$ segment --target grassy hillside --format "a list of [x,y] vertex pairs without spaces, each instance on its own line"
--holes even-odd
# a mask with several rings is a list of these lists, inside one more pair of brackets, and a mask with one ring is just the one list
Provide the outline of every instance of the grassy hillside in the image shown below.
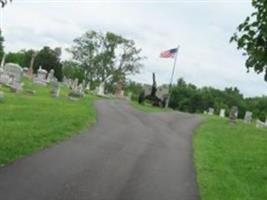
[[229,124],[227,120],[216,117],[208,117],[206,122],[203,123],[197,131],[194,140],[195,162],[202,200],[256,200],[267,199],[267,130],[255,128],[255,125],[250,125],[239,122],[235,125]]
[[52,98],[50,95],[50,91],[49,86],[46,87],[33,85],[30,81],[25,81],[24,91],[35,90],[37,94],[33,95],[27,94],[25,92],[17,94],[9,92],[9,89],[2,86],[0,90],[5,92],[5,98],[4,102],[0,103],[0,165],[3,165],[12,161],[24,155],[32,153],[32,152],[46,147],[52,143],[57,142],[78,132],[78,131],[95,122],[96,114],[92,104],[94,98],[91,96],[87,96],[83,99],[76,101],[70,101],[67,97],[68,89],[63,87],[61,89],[61,96],[58,98]]

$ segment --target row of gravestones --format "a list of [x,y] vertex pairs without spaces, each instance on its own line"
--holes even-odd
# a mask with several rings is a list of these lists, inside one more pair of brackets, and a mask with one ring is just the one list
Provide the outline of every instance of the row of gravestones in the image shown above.
[[[21,91],[23,86],[22,79],[23,75],[27,76],[28,68],[22,68],[18,65],[13,63],[8,63],[1,67],[0,68],[0,84],[10,87],[14,92]],[[50,82],[51,88],[51,94],[55,97],[59,96],[60,89],[60,85],[58,81],[54,75],[54,71],[52,68],[49,73],[44,69],[40,66],[38,70],[36,75],[33,77],[33,81],[35,84],[46,85]],[[64,78],[63,83],[68,86],[71,90],[69,97],[83,97],[85,92],[90,90],[90,85],[85,83],[85,81],[78,85],[78,79],[73,80]],[[105,96],[105,85],[103,81],[95,90],[95,94],[101,96]],[[120,98],[124,97],[124,92],[122,89],[122,82],[118,82],[116,89],[115,96]]]
[[[33,83],[45,86],[48,84],[50,84],[51,88],[51,96],[54,97],[58,97],[60,93],[60,84],[57,79],[54,75],[55,73],[54,69],[51,69],[49,72],[44,69],[40,66],[37,72],[36,76],[33,77]],[[25,76],[27,73],[28,68],[23,68],[24,74]]]
[[[229,116],[230,123],[231,122],[235,122],[237,120],[238,114],[238,108],[235,106],[233,106],[230,111]],[[243,121],[246,123],[251,123],[253,119],[252,116],[253,115],[252,112],[248,111],[246,111],[245,114]],[[261,120],[256,120],[256,127],[258,127],[267,128],[267,119],[265,122],[259,121]],[[214,113],[214,108],[209,108],[208,111],[204,111],[204,114],[213,115]],[[225,109],[221,109],[219,115],[221,117],[225,117]]]
[[[23,85],[22,79],[24,74],[26,76],[28,68],[22,68],[17,64],[12,63],[8,63],[3,66],[0,67],[0,84],[10,87],[11,91],[18,92],[18,91],[22,91]],[[56,97],[59,96],[60,87],[58,82],[54,75],[54,71],[52,68],[49,73],[45,70],[40,67],[35,77],[33,77],[33,82],[37,84],[46,85],[47,83],[51,83],[51,94]],[[4,93],[2,91],[1,93],[1,99],[5,98],[4,97]]]
[[41,66],[40,66],[37,72],[37,74],[34,78],[33,76],[33,82],[37,84],[43,85],[47,85],[47,83],[49,83],[53,81],[57,81],[56,77],[54,76],[54,72],[55,73],[53,69],[51,69],[49,73],[44,68],[43,70]]
[[76,78],[75,80],[69,79],[68,79],[64,77],[63,82],[66,86],[70,88],[69,98],[70,97],[72,99],[79,98],[83,97],[86,91],[90,91],[90,83],[86,84],[86,82],[84,79],[79,85],[79,80]]
[[[77,78],[74,80],[64,77],[63,79],[63,83],[68,87],[72,90],[71,91],[69,95],[71,97],[81,97],[83,96],[85,92],[90,91],[90,85],[88,82],[87,85],[84,79],[83,82],[79,84],[78,85],[78,80]],[[114,97],[114,95],[110,94],[105,94],[105,83],[103,82],[101,82],[98,87],[96,87],[94,91],[92,91],[94,94],[99,96],[106,97]],[[125,98],[124,94],[123,85],[122,81],[118,81],[116,85],[115,93],[115,97],[120,98]],[[130,99],[132,94],[129,91],[127,98]]]
[[[87,85],[84,79],[83,82],[79,84],[78,83],[78,79],[76,78],[75,80],[69,79],[68,79],[64,77],[63,79],[63,83],[68,87],[72,90],[71,91],[69,95],[70,97],[75,98],[84,96],[84,93],[90,91],[90,85],[88,82]],[[92,91],[94,94],[99,96],[106,97],[113,97],[113,95],[106,95],[105,92],[105,83],[103,82],[101,82],[98,87],[96,87],[94,91]],[[116,84],[115,97],[121,98],[125,98],[124,93],[123,87],[123,83],[120,81]],[[128,93],[128,98],[130,99],[131,97],[131,93]]]

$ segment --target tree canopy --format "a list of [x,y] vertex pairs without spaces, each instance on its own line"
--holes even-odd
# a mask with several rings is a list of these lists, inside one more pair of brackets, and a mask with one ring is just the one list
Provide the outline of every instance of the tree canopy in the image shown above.
[[253,117],[265,120],[267,113],[267,97],[245,98],[241,93],[238,88],[234,87],[230,87],[223,90],[216,89],[212,87],[208,87],[198,88],[194,85],[190,83],[186,83],[183,79],[179,79],[176,84],[172,85],[172,93],[170,101],[170,107],[174,109],[186,112],[197,113],[201,113],[211,107],[214,108],[216,113],[219,115],[220,109],[225,109],[228,114],[232,106],[237,106],[239,111],[239,117],[242,118],[244,117],[246,111],[253,111]]
[[134,41],[126,39],[119,35],[110,32],[104,33],[92,31],[88,31],[80,37],[74,40],[74,44],[68,51],[72,54],[74,61],[78,62],[85,71],[86,77],[88,81],[93,82],[100,82],[113,83],[119,80],[125,81],[127,75],[132,74],[138,73],[142,66],[141,62],[143,58],[140,55],[141,50],[136,47]]
[[55,76],[61,81],[63,77],[62,72],[62,64],[60,60],[61,50],[62,49],[58,48],[53,49],[49,47],[45,46],[40,50],[39,51],[31,50],[21,50],[17,52],[9,52],[6,56],[6,62],[11,62],[16,63],[23,67],[28,67],[30,66],[30,62],[35,51],[36,52],[37,52],[37,56],[36,56],[33,68],[34,72],[37,72],[40,66],[48,71],[49,71],[54,68],[55,72]]
[[64,77],[69,78],[73,80],[77,78],[78,78],[79,82],[82,82],[85,78],[85,74],[84,70],[79,64],[79,63],[72,61],[65,61],[61,64],[63,64],[63,76],[66,76]]
[[245,21],[238,26],[238,32],[234,34],[231,38],[231,42],[235,41],[237,44],[237,48],[244,50],[244,54],[247,56],[246,65],[248,71],[252,68],[258,73],[265,72],[265,81],[267,81],[267,0],[252,0],[252,4],[255,10],[252,14],[245,19]]
[[2,8],[6,6],[8,2],[12,2],[12,0],[0,0],[0,3]]
[[40,67],[38,66],[42,66],[42,68],[48,70],[46,71],[51,71],[49,70],[54,69],[55,73],[55,78],[56,76],[58,80],[62,80],[63,77],[62,72],[62,64],[60,60],[61,52],[61,48],[57,48],[53,49],[47,46],[45,46],[39,51],[35,59],[34,66],[34,71],[38,71],[36,70]]

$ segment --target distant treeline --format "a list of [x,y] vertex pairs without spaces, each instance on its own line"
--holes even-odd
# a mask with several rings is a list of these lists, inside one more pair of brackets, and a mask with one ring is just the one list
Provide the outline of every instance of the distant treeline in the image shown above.
[[[253,117],[260,119],[263,121],[265,120],[267,113],[267,96],[248,98],[244,98],[243,94],[241,94],[238,88],[234,87],[226,88],[223,90],[216,89],[212,87],[207,87],[199,88],[193,84],[187,83],[181,78],[172,86],[172,93],[170,101],[170,107],[176,110],[193,113],[202,113],[206,110],[211,107],[215,109],[215,113],[219,114],[221,108],[226,109],[226,114],[228,114],[232,106],[237,106],[239,110],[238,118],[243,118],[247,110],[253,112]],[[133,99],[136,100],[139,94],[142,90],[142,85],[134,82],[129,82],[127,85],[127,90],[133,92]]]
[[146,58],[141,55],[141,49],[137,47],[134,41],[123,37],[117,34],[110,32],[105,32],[105,33],[93,31],[88,31],[73,40],[73,44],[65,50],[72,56],[67,60],[61,62],[61,56],[62,50],[60,47],[54,48],[47,46],[37,50],[31,49],[26,50],[26,49],[14,52],[5,53],[3,44],[4,43],[4,39],[1,34],[1,29],[0,32],[0,61],[3,57],[4,53],[6,56],[4,61],[9,62],[16,63],[23,67],[30,67],[30,63],[33,63],[32,70],[36,73],[40,66],[47,71],[54,70],[56,78],[61,81],[64,77],[74,79],[78,79],[80,83],[84,80],[88,83],[90,83],[91,88],[97,87],[100,83],[105,82],[105,88],[106,92],[114,92],[116,83],[121,82],[125,83],[127,76],[137,74],[143,66],[142,61]]

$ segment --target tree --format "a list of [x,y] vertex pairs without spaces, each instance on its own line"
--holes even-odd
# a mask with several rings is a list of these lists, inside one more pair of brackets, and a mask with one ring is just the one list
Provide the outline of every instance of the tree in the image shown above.
[[3,45],[4,39],[2,35],[2,31],[0,29],[0,59],[2,59],[4,54],[4,46]]
[[7,1],[9,0],[0,0],[0,5],[1,3],[2,8],[6,6],[8,2],[12,2],[12,0]]
[[62,71],[62,65],[60,61],[61,49],[59,48],[52,49],[49,47],[45,46],[44,48],[39,51],[35,59],[34,66],[33,68],[35,72],[39,69],[40,66],[42,66],[42,68],[48,70],[46,71],[51,71],[49,70],[54,69],[55,73],[55,77],[59,80],[62,80],[63,76]]
[[92,83],[95,82],[105,82],[111,84],[119,80],[125,81],[126,76],[130,74],[134,74],[139,72],[139,69],[143,66],[140,62],[143,58],[139,56],[141,49],[136,49],[134,41],[126,39],[120,36],[113,33],[108,32],[104,34],[100,32],[88,31],[80,37],[74,40],[74,44],[68,51],[73,54],[73,59],[80,64],[85,71],[86,75],[86,79]]
[[17,52],[10,52],[6,54],[6,63],[8,63],[9,62],[18,64],[23,67],[29,67],[31,58],[32,56],[33,50],[21,50]]
[[124,89],[126,94],[129,94],[130,91],[132,94],[132,100],[136,100],[137,101],[140,94],[143,90],[143,88],[142,84],[141,84],[130,80],[126,82]]
[[267,81],[267,22],[267,0],[252,0],[252,5],[257,10],[250,15],[252,16],[247,17],[243,23],[238,26],[238,33],[236,33],[231,37],[230,42],[236,41],[238,49],[243,49],[248,57],[246,61],[246,66],[248,70],[252,68],[258,73],[265,72],[265,81]]
[[73,80],[77,78],[78,78],[79,82],[83,82],[81,81],[85,79],[85,73],[83,69],[80,65],[79,63],[72,61],[64,61],[63,64],[63,70],[62,68],[63,74],[64,76]]

